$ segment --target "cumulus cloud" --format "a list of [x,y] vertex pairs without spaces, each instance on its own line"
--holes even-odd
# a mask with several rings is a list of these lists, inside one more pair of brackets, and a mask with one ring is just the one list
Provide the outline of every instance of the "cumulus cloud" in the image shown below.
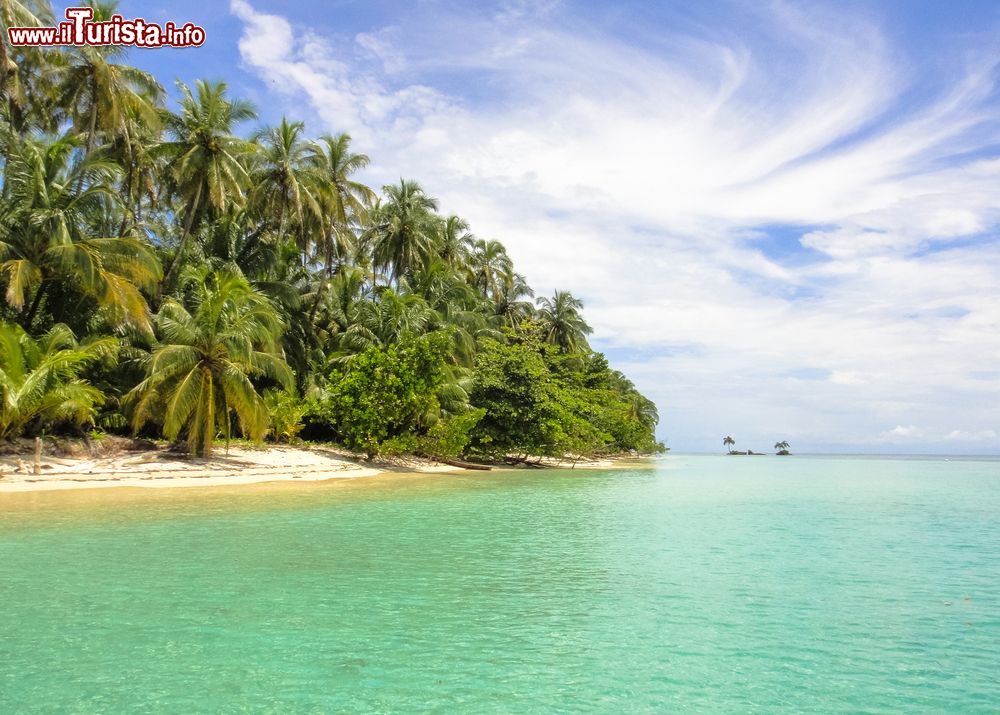
[[[975,448],[994,444],[988,428],[1000,419],[1000,379],[983,377],[1000,357],[1000,251],[992,235],[999,220],[1000,161],[989,152],[996,127],[996,58],[971,46],[931,69],[908,57],[878,26],[863,18],[780,2],[742,7],[740,26],[716,31],[698,25],[685,34],[629,27],[629,42],[562,14],[559,5],[512,2],[480,13],[443,13],[428,5],[405,25],[350,29],[347,44],[234,0],[230,8],[244,26],[239,48],[246,69],[277,84],[292,114],[304,99],[324,131],[349,131],[374,161],[367,179],[376,184],[416,177],[448,210],[463,214],[479,235],[501,238],[531,282],[543,291],[568,287],[585,300],[597,342],[660,404],[663,434],[678,448],[716,449],[717,434],[737,431],[751,439],[787,438],[801,449],[855,447],[909,439],[910,419],[924,425],[923,439]],[[474,37],[476,42],[443,42],[442,38]]]

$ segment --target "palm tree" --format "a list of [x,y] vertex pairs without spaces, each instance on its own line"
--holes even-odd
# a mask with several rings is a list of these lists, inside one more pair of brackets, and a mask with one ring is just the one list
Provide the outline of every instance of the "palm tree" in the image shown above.
[[243,189],[249,178],[244,161],[254,148],[252,144],[231,134],[235,126],[256,116],[253,106],[244,100],[226,98],[227,84],[222,82],[212,84],[200,79],[196,84],[197,98],[186,84],[178,83],[181,96],[179,113],[166,115],[165,122],[168,134],[173,139],[158,146],[155,154],[168,160],[167,170],[174,185],[174,190],[183,203],[183,228],[177,252],[163,278],[162,285],[167,284],[179,266],[187,242],[201,215],[209,209],[222,214],[231,203],[241,204],[244,198]]
[[308,248],[304,237],[305,209],[314,217],[320,213],[319,206],[310,183],[314,178],[307,163],[308,145],[300,138],[305,125],[301,122],[289,122],[284,116],[278,126],[259,131],[253,138],[261,147],[252,180],[251,203],[257,207],[261,215],[273,222],[280,236],[284,237],[287,221],[291,219],[298,235],[298,245],[304,253]]
[[[144,114],[143,109],[128,105],[124,110],[125,117],[101,153],[122,166],[123,174],[120,187],[120,194],[124,210],[118,233],[123,236],[130,220],[136,223],[142,221],[144,204],[150,211],[156,209],[161,196],[160,172],[163,167],[154,154],[154,147],[159,140],[161,127],[158,116],[151,122]],[[153,104],[155,99],[149,97],[146,102]]]
[[531,318],[535,312],[534,305],[527,299],[534,298],[534,292],[527,283],[525,277],[511,269],[503,274],[493,297],[493,309],[495,314],[504,326],[516,328],[525,320]]
[[[48,143],[30,138],[9,147],[0,210],[0,279],[6,279],[6,302],[20,313],[19,322],[29,330],[45,295],[56,286],[93,300],[113,325],[127,325],[151,333],[148,307],[139,289],[152,290],[160,276],[160,266],[150,247],[135,237],[95,237],[94,230],[118,205],[114,182],[120,170],[117,165],[88,155],[80,156],[77,138],[68,135]],[[59,311],[67,309],[64,300]]]
[[790,444],[786,441],[780,441],[775,444],[774,447],[779,455],[785,455],[789,454]]
[[732,453],[733,449],[732,449],[735,444],[735,440],[730,436],[726,436],[723,440],[723,445],[729,447],[729,452]]
[[583,308],[582,302],[574,297],[569,291],[557,291],[551,299],[543,297],[538,299],[538,319],[543,331],[543,337],[546,342],[559,346],[560,350],[566,353],[579,352],[589,348],[585,336],[591,333],[592,329],[584,320],[580,312]]
[[469,231],[469,225],[466,221],[455,215],[451,215],[439,223],[438,257],[450,266],[457,269],[465,268],[468,263],[469,254],[475,238]]
[[503,277],[513,271],[513,264],[502,243],[494,240],[474,240],[468,262],[469,269],[472,276],[472,281],[484,299],[489,300],[496,300]]
[[368,155],[352,153],[350,149],[351,137],[345,133],[335,135],[324,135],[311,145],[311,161],[319,187],[317,195],[322,211],[322,226],[317,247],[324,260],[327,277],[332,276],[334,258],[342,259],[354,248],[356,228],[368,221],[369,208],[375,198],[374,192],[367,186],[351,178],[353,174],[367,167],[369,163]]
[[55,325],[38,340],[33,340],[20,326],[0,321],[0,439],[9,439],[23,434],[28,427],[43,428],[54,423],[86,424],[92,421],[97,408],[104,402],[104,394],[79,376],[87,367],[102,359],[114,359],[119,341],[109,337],[78,343],[69,328],[61,324]]
[[280,354],[277,339],[282,327],[276,311],[264,295],[254,290],[241,275],[221,271],[209,276],[194,299],[193,313],[176,299],[166,299],[158,315],[158,327],[162,342],[154,350],[148,365],[147,377],[129,393],[128,400],[134,407],[131,426],[137,431],[148,421],[162,421],[164,436],[173,441],[185,432],[191,454],[209,456],[218,433],[228,441],[232,432],[231,414],[235,414],[241,433],[254,440],[260,440],[268,428],[268,413],[264,402],[251,381],[252,377],[268,378],[292,389],[292,375]]
[[[163,88],[150,73],[133,67],[112,62],[125,54],[127,48],[112,45],[100,46],[83,46],[66,48],[67,63],[59,69],[61,89],[58,105],[67,109],[76,131],[86,136],[86,151],[91,151],[95,147],[98,133],[110,138],[116,136],[126,127],[130,114],[146,124],[159,125],[157,105],[164,95]],[[94,21],[108,21],[117,13],[116,2],[94,4]]]
[[417,182],[401,180],[399,185],[388,185],[383,187],[387,200],[380,208],[371,230],[374,234],[374,265],[390,269],[391,280],[398,285],[399,279],[426,263],[436,247],[435,220],[434,212],[437,208],[436,200],[427,196]]
[[358,353],[372,346],[386,346],[393,343],[400,343],[421,336],[439,317],[419,295],[398,293],[390,288],[382,288],[376,301],[367,300],[356,303],[351,318],[351,323],[338,340],[347,355]]
[[19,63],[12,58],[8,46],[8,28],[50,25],[53,17],[50,3],[43,0],[0,0],[0,97],[9,112],[16,107],[23,110],[26,103],[23,88],[18,75]]

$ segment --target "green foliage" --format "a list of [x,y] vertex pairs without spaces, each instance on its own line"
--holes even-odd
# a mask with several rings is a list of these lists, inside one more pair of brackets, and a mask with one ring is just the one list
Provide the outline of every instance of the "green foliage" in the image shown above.
[[542,341],[544,328],[528,322],[516,331],[508,331],[509,343],[491,341],[485,344],[477,359],[471,404],[486,411],[482,420],[472,432],[471,446],[474,451],[494,458],[509,455],[572,455],[584,456],[632,451],[647,453],[662,450],[653,435],[657,419],[655,407],[637,392],[632,384],[619,373],[611,371],[602,355],[595,353],[563,353],[561,348]]
[[425,424],[428,416],[436,414],[439,406],[437,392],[445,380],[445,357],[448,351],[448,338],[440,334],[429,334],[406,343],[370,347],[343,364],[335,364],[329,377],[329,393],[313,408],[313,418],[330,426],[339,441],[347,447],[373,456],[379,453],[384,442]]
[[544,359],[537,336],[524,333],[521,341],[508,343],[492,340],[485,341],[476,359],[474,382],[470,396],[471,405],[485,411],[481,420],[472,431],[470,446],[473,451],[491,457],[501,457],[508,454],[535,455],[555,454],[565,434],[559,422],[563,412],[558,401],[558,387]]
[[264,402],[270,415],[270,425],[269,433],[275,442],[290,444],[296,441],[299,433],[303,428],[303,420],[309,408],[309,404],[290,391],[270,390],[264,393]]
[[436,422],[428,429],[427,434],[418,439],[414,450],[433,457],[446,458],[456,457],[463,454],[472,437],[472,432],[485,415],[487,410],[481,409],[471,409],[459,414],[451,415]]
[[0,438],[12,438],[26,434],[36,434],[41,430],[60,424],[82,426],[92,422],[97,409],[104,402],[104,395],[80,376],[87,367],[103,359],[113,363],[119,342],[112,338],[91,339],[80,343],[65,325],[56,325],[37,340],[32,339],[21,327],[0,321]]

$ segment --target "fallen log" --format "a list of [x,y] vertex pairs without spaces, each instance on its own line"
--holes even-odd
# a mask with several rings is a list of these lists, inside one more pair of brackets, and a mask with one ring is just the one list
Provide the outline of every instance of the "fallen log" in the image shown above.
[[433,457],[434,460],[447,465],[470,470],[491,471],[492,467],[488,465],[468,462],[451,458]]

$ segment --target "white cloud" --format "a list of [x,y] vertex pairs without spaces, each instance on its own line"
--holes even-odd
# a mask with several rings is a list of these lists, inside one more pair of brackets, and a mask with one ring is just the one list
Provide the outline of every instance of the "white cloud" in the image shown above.
[[995,442],[997,439],[997,433],[993,430],[988,429],[971,432],[957,430],[953,430],[943,437],[948,441],[973,442],[979,443],[988,442]]
[[[922,439],[962,441],[947,434],[983,434],[1000,419],[1000,380],[979,378],[1000,360],[1000,247],[976,237],[997,227],[1000,160],[983,153],[999,120],[994,107],[996,58],[969,50],[967,65],[953,61],[942,92],[912,99],[927,78],[873,24],[838,13],[823,15],[778,3],[756,14],[757,29],[714,35],[644,35],[627,44],[556,16],[559,8],[511,2],[494,14],[426,17],[424,25],[360,29],[346,45],[234,0],[231,7],[244,26],[239,48],[246,68],[279,86],[293,115],[304,97],[326,131],[348,130],[374,163],[368,177],[374,184],[415,177],[450,210],[469,218],[477,235],[502,238],[522,271],[543,291],[566,286],[585,299],[598,346],[637,354],[621,365],[660,405],[663,431],[678,448],[716,448],[716,433],[735,431],[761,443],[781,437],[803,446],[872,444],[922,423]],[[777,249],[761,225],[811,225]],[[823,371],[826,379],[802,381],[787,377],[803,367]],[[476,37],[476,42],[441,42],[441,37]],[[447,89],[433,81],[444,72],[453,78]]]

